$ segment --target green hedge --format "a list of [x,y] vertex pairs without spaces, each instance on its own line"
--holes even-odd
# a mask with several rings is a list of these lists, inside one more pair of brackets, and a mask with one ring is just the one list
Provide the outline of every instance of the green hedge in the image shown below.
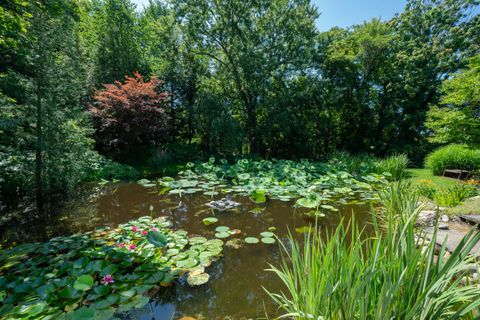
[[432,171],[434,175],[442,175],[445,169],[459,169],[472,171],[480,169],[480,149],[472,149],[465,145],[459,144],[452,144],[440,148],[434,151],[427,156],[425,160],[425,166]]

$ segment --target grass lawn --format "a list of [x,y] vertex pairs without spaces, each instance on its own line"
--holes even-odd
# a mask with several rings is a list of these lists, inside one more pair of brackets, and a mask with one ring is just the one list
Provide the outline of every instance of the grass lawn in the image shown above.
[[456,184],[460,184],[460,180],[455,179],[446,177],[438,176],[434,176],[431,171],[432,170],[426,169],[407,169],[408,175],[411,180],[412,180],[413,184],[418,184],[418,181],[423,180],[431,180],[435,187],[440,188],[447,188]]

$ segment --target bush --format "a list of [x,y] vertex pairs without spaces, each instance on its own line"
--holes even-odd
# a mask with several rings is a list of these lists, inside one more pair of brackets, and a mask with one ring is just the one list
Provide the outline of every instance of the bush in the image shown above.
[[444,207],[452,207],[456,206],[460,204],[467,198],[476,194],[476,189],[474,186],[465,184],[460,184],[447,188],[438,190],[434,195],[433,198],[438,205]]
[[440,148],[428,155],[425,161],[425,166],[432,171],[434,175],[442,175],[445,169],[458,169],[472,171],[480,169],[480,150],[476,149],[472,149],[465,145],[459,144],[452,144]]
[[91,166],[91,170],[85,180],[88,181],[99,181],[103,179],[106,180],[136,180],[140,177],[140,173],[134,168],[130,166],[125,164],[121,164],[105,158],[100,155],[94,162]]
[[93,97],[95,101],[90,107],[89,111],[93,118],[96,129],[96,138],[97,146],[103,151],[116,153],[130,149],[135,146],[147,146],[166,141],[167,127],[167,116],[165,110],[169,94],[164,92],[158,92],[163,82],[153,78],[146,83],[140,74],[136,73],[134,77],[127,77],[124,84],[118,81],[113,84],[106,84],[105,89],[96,91]]
[[384,159],[377,160],[375,163],[375,172],[379,174],[388,173],[390,174],[393,180],[399,180],[405,177],[409,163],[408,157],[404,154],[399,154],[388,157]]

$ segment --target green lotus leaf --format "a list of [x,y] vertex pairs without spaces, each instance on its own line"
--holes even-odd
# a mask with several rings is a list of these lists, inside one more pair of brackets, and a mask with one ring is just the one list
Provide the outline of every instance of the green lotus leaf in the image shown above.
[[275,235],[271,232],[267,231],[264,232],[261,232],[260,235],[265,238],[272,237]]
[[262,238],[261,241],[266,244],[273,244],[277,241],[275,239],[270,237],[265,237],[267,238]]
[[265,191],[263,190],[254,190],[250,195],[250,199],[256,203],[262,203],[266,202],[266,198]]
[[81,291],[85,291],[89,290],[93,286],[94,280],[92,276],[88,275],[81,275],[81,276],[77,278],[73,286],[74,286],[75,289]]
[[162,248],[166,246],[168,241],[166,236],[158,231],[149,231],[146,237],[148,241],[156,247]]
[[259,242],[258,238],[254,237],[247,237],[243,240],[247,243],[250,244],[254,244],[259,243]]
[[215,228],[215,231],[220,232],[226,232],[230,230],[230,228],[226,226],[219,226]]
[[217,238],[221,238],[220,239],[229,237],[231,234],[227,232],[217,232],[216,234],[215,232],[215,237]]
[[207,217],[202,220],[205,226],[206,224],[207,226],[215,223],[219,221],[218,220],[216,217]]
[[208,282],[210,276],[206,273],[201,273],[199,274],[193,274],[195,275],[189,274],[189,276],[187,278],[187,283],[191,286],[197,286],[202,285]]

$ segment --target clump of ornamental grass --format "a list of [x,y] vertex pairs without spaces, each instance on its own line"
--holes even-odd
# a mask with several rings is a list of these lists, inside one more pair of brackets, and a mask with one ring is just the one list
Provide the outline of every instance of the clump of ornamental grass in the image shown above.
[[389,185],[381,194],[382,206],[379,219],[373,214],[373,232],[360,231],[353,221],[346,226],[342,223],[332,232],[323,235],[319,232],[311,232],[306,235],[305,242],[310,245],[303,245],[290,236],[291,249],[282,243],[284,257],[283,262],[279,267],[271,266],[270,271],[275,273],[287,288],[284,292],[267,292],[283,313],[279,318],[344,320],[365,319],[472,319],[478,316],[480,290],[478,286],[473,284],[461,285],[461,282],[475,265],[475,257],[470,255],[473,246],[480,241],[480,233],[469,232],[447,259],[445,244],[440,248],[437,259],[435,245],[436,233],[432,237],[432,242],[426,243],[423,237],[418,235],[415,223],[421,208],[418,204],[418,199],[410,185],[404,182],[396,182]]

